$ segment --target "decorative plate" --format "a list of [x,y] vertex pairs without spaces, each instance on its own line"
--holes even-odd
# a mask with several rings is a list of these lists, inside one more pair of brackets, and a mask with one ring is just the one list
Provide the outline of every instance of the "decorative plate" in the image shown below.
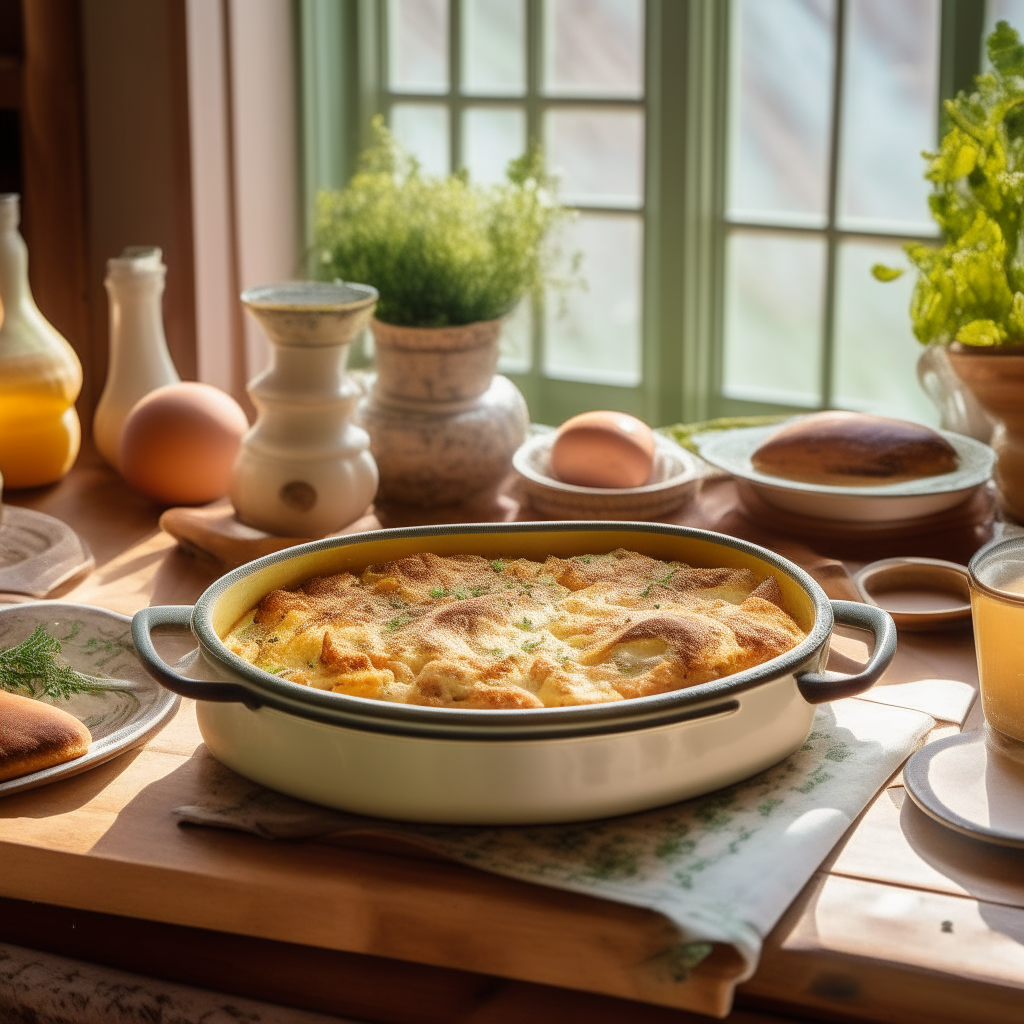
[[650,482],[640,487],[626,488],[596,488],[567,484],[549,475],[549,459],[556,432],[549,430],[529,437],[513,455],[513,465],[520,475],[531,505],[542,514],[562,519],[645,520],[667,515],[691,500],[699,487],[702,471],[697,459],[673,441],[655,433],[655,460]]
[[867,522],[912,519],[944,511],[965,501],[990,478],[995,455],[989,446],[970,437],[946,431],[938,431],[956,450],[961,466],[954,472],[878,486],[845,487],[808,483],[762,474],[752,467],[751,458],[756,449],[785,423],[771,426],[748,428],[697,435],[692,438],[703,459],[718,468],[750,483],[765,501],[778,508],[824,519]]
[[76,575],[93,567],[94,559],[86,544],[73,529],[59,519],[37,511],[10,505],[0,505],[0,591],[24,594],[40,598]]
[[88,752],[83,757],[0,783],[0,797],[20,792],[86,771],[146,741],[169,721],[181,698],[160,686],[145,670],[131,641],[131,618],[96,607],[53,601],[27,603],[0,608],[0,650],[22,643],[40,624],[61,643],[61,656],[77,671],[110,679],[110,688],[97,693],[79,694],[67,700],[45,700],[77,717],[90,729],[93,738]]

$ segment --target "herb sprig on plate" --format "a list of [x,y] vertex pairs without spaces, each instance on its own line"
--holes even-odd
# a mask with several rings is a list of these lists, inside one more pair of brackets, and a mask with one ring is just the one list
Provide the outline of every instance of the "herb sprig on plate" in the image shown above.
[[109,686],[109,681],[81,673],[57,659],[61,652],[61,643],[40,624],[28,638],[16,646],[0,651],[0,689],[34,698],[42,697],[65,700],[77,694],[94,693]]

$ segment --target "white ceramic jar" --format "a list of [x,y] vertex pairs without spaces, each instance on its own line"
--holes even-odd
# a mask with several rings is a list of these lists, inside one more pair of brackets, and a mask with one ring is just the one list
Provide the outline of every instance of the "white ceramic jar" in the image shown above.
[[247,390],[258,412],[258,420],[246,435],[234,469],[230,495],[240,522],[279,536],[316,538],[341,529],[364,513],[376,494],[378,476],[366,431],[351,422],[361,391],[345,370],[348,346],[368,321],[378,298],[376,290],[366,285],[293,282],[248,289],[241,300],[260,323],[274,347],[271,366],[251,382]]
[[180,378],[168,351],[163,324],[161,302],[165,284],[166,269],[160,247],[126,247],[120,256],[108,260],[105,281],[109,302],[109,356],[106,382],[94,415],[93,436],[98,451],[109,464],[117,468],[121,433],[129,412],[142,397],[159,387],[178,382]]

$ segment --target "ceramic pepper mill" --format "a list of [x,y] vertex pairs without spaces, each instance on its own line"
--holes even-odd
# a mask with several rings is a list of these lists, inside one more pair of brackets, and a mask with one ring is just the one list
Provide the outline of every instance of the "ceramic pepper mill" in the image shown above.
[[126,247],[120,257],[108,259],[105,283],[110,305],[109,358],[106,382],[94,415],[93,434],[97,449],[107,462],[117,469],[119,444],[123,426],[128,414],[139,399],[159,387],[180,381],[168,351],[163,324],[161,303],[166,273],[160,247]]
[[28,282],[28,251],[18,228],[20,217],[19,195],[0,194],[0,298],[3,308],[3,321],[0,327],[0,472],[8,489],[32,487],[51,483],[63,477],[73,465],[80,447],[81,429],[74,405],[82,385],[82,369],[74,350],[41,314],[33,298]]
[[248,391],[258,412],[258,420],[245,437],[234,470],[230,495],[240,522],[276,535],[315,538],[339,530],[362,515],[375,496],[378,480],[377,468],[369,449],[369,435],[351,421],[361,391],[345,371],[348,347],[370,318],[379,293],[367,285],[293,282],[248,289],[240,298],[263,328],[274,347],[272,365],[249,384]]

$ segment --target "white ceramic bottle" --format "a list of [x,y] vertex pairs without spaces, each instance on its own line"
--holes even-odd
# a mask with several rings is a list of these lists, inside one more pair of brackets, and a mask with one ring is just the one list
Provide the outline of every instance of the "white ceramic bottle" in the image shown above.
[[94,416],[93,436],[97,449],[107,462],[117,469],[119,444],[124,422],[137,401],[156,388],[180,381],[178,374],[168,351],[164,332],[161,303],[166,275],[161,249],[156,247],[126,247],[120,257],[108,259],[105,283],[109,300],[109,354],[107,379]]
[[365,285],[293,282],[248,289],[241,300],[260,323],[274,348],[272,365],[249,384],[248,391],[258,412],[258,420],[245,437],[234,468],[230,495],[240,522],[276,535],[315,538],[343,528],[363,514],[374,497],[379,478],[366,431],[353,424],[352,417],[362,391],[346,372],[347,349],[357,334],[368,323],[377,299],[377,290]]

